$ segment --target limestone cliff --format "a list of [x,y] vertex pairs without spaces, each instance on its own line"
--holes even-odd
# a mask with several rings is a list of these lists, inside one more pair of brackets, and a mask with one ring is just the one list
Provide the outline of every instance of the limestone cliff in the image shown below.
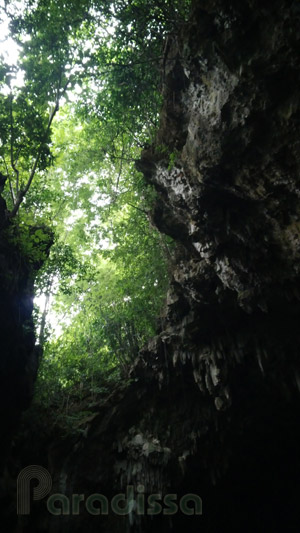
[[[84,531],[195,531],[218,532],[227,527],[234,531],[296,531],[298,518],[300,376],[299,353],[300,244],[299,161],[299,8],[297,3],[280,0],[272,2],[204,0],[195,2],[189,23],[178,34],[168,36],[162,68],[163,105],[160,128],[154,144],[143,152],[138,167],[158,192],[152,219],[160,231],[171,235],[177,243],[177,259],[163,316],[161,329],[140,354],[132,370],[132,381],[116,390],[97,407],[94,417],[87,422],[84,434],[45,443],[47,454],[38,446],[22,455],[23,466],[39,460],[52,473],[55,491],[67,495],[100,493],[110,499],[129,485],[133,487],[132,511],[129,516],[93,516],[83,511],[77,515],[53,517],[40,502],[28,519],[20,523],[18,531],[80,532]],[[135,512],[139,485],[146,494],[199,494],[203,503],[203,516],[187,516],[179,512],[171,516],[160,514],[154,518]]]

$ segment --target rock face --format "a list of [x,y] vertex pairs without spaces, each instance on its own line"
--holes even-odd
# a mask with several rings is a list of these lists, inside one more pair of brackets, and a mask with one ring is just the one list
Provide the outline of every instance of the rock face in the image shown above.
[[[38,255],[31,262],[25,254],[20,242],[18,229],[6,219],[6,205],[4,200],[0,195],[0,410],[1,430],[0,453],[0,494],[1,524],[8,532],[4,516],[7,510],[12,513],[9,486],[12,482],[8,468],[12,439],[18,428],[22,412],[29,407],[34,391],[34,382],[36,378],[41,353],[41,349],[35,342],[34,326],[32,317],[33,307],[34,279],[37,271],[41,266],[42,262]],[[52,242],[52,233],[45,228],[45,241],[41,244],[46,255]]]
[[[155,145],[143,153],[139,167],[159,193],[152,219],[160,230],[172,236],[181,246],[181,255],[175,269],[164,318],[165,329],[145,352],[145,365],[151,365],[151,354],[162,353],[166,348],[168,363],[180,372],[183,366],[189,367],[202,396],[219,411],[227,411],[241,392],[239,373],[245,370],[250,383],[270,387],[287,397],[299,388],[298,341],[300,229],[299,180],[299,114],[297,87],[299,76],[296,48],[299,11],[295,4],[276,2],[267,8],[253,1],[226,7],[223,2],[199,2],[195,8],[193,21],[179,37],[169,39],[168,55],[164,63],[164,104],[160,128]],[[162,384],[168,377],[163,366],[156,375]]]
[[2,468],[5,461],[5,451],[10,442],[12,431],[16,428],[21,412],[29,406],[33,391],[33,385],[38,366],[39,350],[35,345],[34,329],[32,316],[33,306],[33,286],[35,266],[28,263],[14,236],[12,225],[7,223],[5,216],[6,204],[0,196],[0,337],[1,341],[0,348],[0,412],[2,432],[0,462]]
[[[300,376],[299,353],[300,268],[299,137],[299,5],[295,2],[222,1],[205,0],[195,3],[190,21],[178,35],[170,35],[166,44],[162,79],[164,100],[159,131],[154,145],[143,152],[138,167],[158,192],[152,219],[159,230],[172,236],[178,245],[176,263],[163,317],[161,330],[141,353],[132,371],[132,381],[116,391],[100,405],[92,420],[87,423],[84,435],[55,441],[47,449],[47,456],[40,450],[40,461],[52,474],[55,492],[67,495],[100,493],[109,499],[132,486],[130,514],[122,518],[112,511],[108,515],[94,516],[86,512],[55,517],[48,512],[42,501],[17,531],[105,532],[124,531],[193,531],[218,532],[227,527],[234,531],[295,531],[299,520],[297,491],[300,468],[299,452]],[[194,493],[202,498],[203,514],[189,516],[179,508],[175,514],[159,512],[153,517],[146,511],[139,513],[140,496],[171,494],[179,501],[186,493]],[[26,453],[24,465],[38,462],[37,455]]]

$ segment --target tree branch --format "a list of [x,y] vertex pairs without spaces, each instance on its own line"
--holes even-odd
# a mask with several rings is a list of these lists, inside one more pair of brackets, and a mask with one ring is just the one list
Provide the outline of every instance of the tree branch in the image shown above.
[[141,212],[149,218],[149,213],[145,210],[134,205],[129,202],[126,203],[129,205],[133,208]]
[[[11,91],[10,96],[10,134],[11,132],[10,139],[10,158],[11,166],[16,176],[16,194],[20,193],[19,192],[19,170],[16,168],[14,158],[14,137],[13,116],[13,95]],[[12,183],[10,178],[9,183],[10,181],[10,187],[12,187]],[[14,199],[14,194],[12,196]]]
[[122,150],[120,160],[120,166],[118,175],[117,179],[116,188],[116,192],[118,191],[119,185],[119,181],[121,176],[123,164],[123,158],[125,150],[124,139],[124,138],[122,133]]
[[21,204],[31,185],[35,175],[40,159],[42,152],[44,142],[47,138],[49,132],[54,118],[59,109],[59,103],[61,98],[65,93],[70,82],[70,79],[68,79],[61,92],[59,86],[57,90],[57,95],[55,105],[50,114],[48,123],[42,142],[41,142],[28,180],[24,188],[18,192],[18,193],[13,209],[9,213],[9,217],[12,218],[17,214]]
[[3,160],[5,167],[8,179],[9,186],[12,202],[14,206],[15,201],[15,197],[13,187],[11,178],[8,167],[6,160],[4,156],[1,156]]
[[41,322],[38,340],[38,344],[43,347],[45,340],[45,331],[47,319],[47,316],[49,308],[50,299],[52,292],[51,293],[54,280],[54,275],[52,275],[48,280],[48,281],[45,293],[45,303],[44,308],[42,313]]

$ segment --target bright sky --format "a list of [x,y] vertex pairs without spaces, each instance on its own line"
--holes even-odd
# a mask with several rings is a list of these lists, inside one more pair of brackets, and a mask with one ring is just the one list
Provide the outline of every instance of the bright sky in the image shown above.
[[[14,40],[9,37],[8,19],[5,15],[1,9],[0,14],[1,17],[0,22],[0,33],[1,37],[0,42],[0,53],[6,63],[12,66],[16,65],[18,58],[20,49],[14,41]],[[12,86],[21,86],[23,82],[23,73],[19,70],[16,74],[16,78],[12,82]],[[9,88],[5,87],[1,92],[9,92]],[[3,10],[3,2],[0,0],[0,6]]]
[[[63,333],[64,327],[70,325],[73,317],[71,313],[67,316],[64,316],[61,314],[56,313],[53,309],[54,298],[51,294],[48,303],[47,322],[53,330],[53,335],[57,338]],[[42,295],[34,297],[34,303],[39,309],[42,314],[46,304],[47,298],[45,294],[40,294]],[[37,339],[39,333],[37,331]]]

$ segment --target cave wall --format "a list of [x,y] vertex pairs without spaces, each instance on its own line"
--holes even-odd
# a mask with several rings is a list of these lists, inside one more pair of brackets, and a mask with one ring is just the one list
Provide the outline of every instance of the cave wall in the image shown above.
[[35,339],[32,315],[33,307],[33,290],[34,276],[37,265],[29,264],[14,234],[13,226],[6,217],[6,205],[4,200],[0,195],[0,340],[0,398],[1,444],[0,463],[2,468],[5,461],[5,451],[9,445],[12,434],[17,426],[21,412],[29,406],[33,393],[33,385],[38,367],[39,347],[35,347]]
[[[16,522],[16,478],[18,474],[17,466],[11,454],[15,436],[18,432],[20,426],[22,415],[30,406],[34,393],[34,385],[43,348],[36,344],[33,317],[34,280],[38,271],[42,267],[43,259],[48,253],[53,240],[52,232],[44,226],[44,239],[35,245],[36,251],[31,247],[33,254],[31,258],[27,253],[18,226],[8,215],[5,199],[0,196],[0,420],[1,428],[0,451],[0,498],[1,526],[7,531],[11,531],[11,516]],[[28,234],[33,233],[39,228],[31,227]]]
[[227,527],[234,531],[296,531],[298,522],[300,370],[299,365],[300,232],[299,177],[299,8],[297,2],[277,2],[203,0],[194,3],[190,20],[177,35],[168,35],[162,65],[163,104],[159,130],[152,146],[144,151],[137,167],[158,192],[151,220],[160,231],[172,236],[177,243],[176,262],[162,318],[161,330],[141,352],[132,370],[131,381],[115,390],[95,408],[95,416],[86,423],[84,435],[58,436],[24,448],[19,465],[40,464],[48,469],[53,479],[53,491],[69,495],[76,493],[101,493],[109,498],[131,485],[137,499],[138,485],[147,493],[197,493],[203,500],[203,515],[187,517],[179,512],[175,516],[140,517],[134,509],[129,516],[92,516],[83,511],[77,515],[54,517],[48,513],[44,502],[36,502],[31,515],[19,520],[16,531],[73,531],[181,531],[184,527],[192,531],[218,532]]

